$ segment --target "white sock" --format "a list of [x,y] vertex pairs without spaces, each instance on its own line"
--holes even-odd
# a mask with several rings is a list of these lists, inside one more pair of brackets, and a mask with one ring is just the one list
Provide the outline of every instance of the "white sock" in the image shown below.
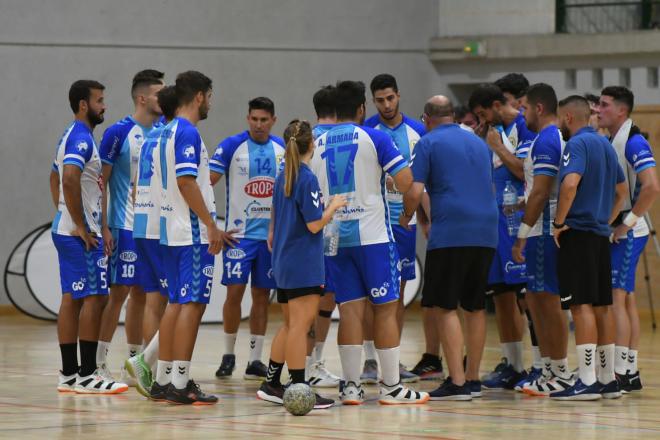
[[305,380],[306,382],[309,381],[310,374],[312,363],[313,365],[313,357],[311,356],[306,356],[305,367]]
[[503,343],[501,344],[504,357],[507,359],[507,363],[513,367],[516,372],[521,372],[524,370],[523,357],[523,343],[520,341],[516,342]]
[[376,356],[376,351],[374,341],[372,340],[368,340],[370,341],[365,340],[363,343],[364,350],[365,354],[365,360],[376,360],[377,354]]
[[540,350],[538,346],[532,346],[533,364],[532,364],[534,368],[541,369],[543,368],[543,364],[541,355]]
[[615,373],[622,375],[624,375],[628,369],[628,347],[616,345],[615,348]]
[[153,368],[153,366],[156,361],[158,357],[159,343],[159,333],[157,332],[143,351],[144,360],[146,364]]
[[614,360],[615,350],[615,345],[612,344],[597,346],[599,357],[599,362],[597,370],[598,381],[602,384],[607,384],[615,380]]
[[542,366],[543,370],[542,373],[544,377],[550,378],[552,375],[551,364],[552,366],[550,357],[543,357],[541,358],[542,362]]
[[140,344],[127,344],[128,346],[128,356],[129,358],[134,356],[140,353],[142,349],[142,345]]
[[361,368],[362,370],[361,360],[363,345],[338,345],[338,348],[340,359],[342,366],[343,378],[345,382],[353,382],[358,385],[362,382],[360,382]]
[[629,349],[628,352],[628,367],[627,369],[631,372],[629,373],[634,374],[638,372],[638,365],[637,360],[638,354],[638,350]]
[[315,345],[312,355],[314,359],[315,362],[318,362],[322,360],[322,355],[325,343],[326,342],[316,342]]
[[109,349],[111,342],[107,342],[99,340],[97,345],[96,364],[100,367],[106,363],[107,356],[109,351]]
[[231,333],[224,333],[225,347],[224,355],[225,354],[234,354],[236,340],[237,338],[237,333],[229,334]]
[[190,361],[173,360],[172,369],[172,376],[171,381],[174,387],[178,389],[182,389],[186,387],[189,379],[190,367]]
[[250,335],[250,349],[249,362],[251,363],[255,361],[260,361],[261,359],[264,339],[264,335]]
[[589,386],[596,382],[596,344],[582,344],[577,346],[577,352],[579,371],[579,378],[585,385]]
[[568,358],[556,360],[551,360],[551,370],[554,375],[560,378],[565,379],[570,378],[571,374],[568,368]]
[[157,368],[156,381],[159,385],[164,386],[171,382],[171,375],[173,363],[171,361],[167,361],[157,360]]
[[400,356],[400,347],[396,347],[383,349],[376,349],[380,363],[380,367],[382,372],[382,381],[384,385],[390,387],[396,385],[400,382],[399,362]]

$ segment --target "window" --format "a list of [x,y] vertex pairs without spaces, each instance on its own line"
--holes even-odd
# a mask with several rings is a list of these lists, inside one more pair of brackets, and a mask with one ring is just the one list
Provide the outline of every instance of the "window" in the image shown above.
[[565,80],[566,88],[570,90],[572,90],[576,89],[577,83],[577,73],[575,69],[568,69],[565,73]]
[[647,84],[649,88],[658,88],[659,84],[658,67],[648,67],[647,70]]
[[601,90],[603,87],[603,69],[601,68],[597,68],[592,70],[592,89]]
[[631,84],[631,75],[630,68],[620,68],[619,71],[619,84],[626,87],[630,88]]

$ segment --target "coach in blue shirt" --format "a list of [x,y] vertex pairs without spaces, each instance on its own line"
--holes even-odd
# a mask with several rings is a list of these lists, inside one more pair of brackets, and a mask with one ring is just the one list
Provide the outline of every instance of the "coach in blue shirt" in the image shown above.
[[[551,398],[562,400],[591,400],[621,397],[621,391],[614,374],[615,334],[615,323],[611,308],[612,300],[610,245],[611,224],[619,213],[626,189],[625,179],[615,151],[610,142],[589,126],[590,108],[585,98],[573,94],[559,103],[559,117],[564,138],[569,139],[562,155],[560,167],[560,179],[561,183],[554,227],[555,240],[560,248],[558,255],[558,273],[561,301],[570,306],[575,325],[575,334],[579,368],[579,379],[568,389],[550,394]],[[596,376],[596,358],[600,367]]]
[[[455,124],[452,102],[444,96],[436,96],[428,100],[424,108],[424,121],[428,134],[422,137],[415,147],[412,157],[413,186],[404,196],[404,209],[399,223],[406,227],[419,204],[425,187],[430,197],[431,211],[431,226],[427,249],[422,306],[439,308],[439,328],[444,335],[443,348],[447,360],[450,376],[438,389],[431,392],[431,400],[470,400],[473,392],[480,392],[478,373],[485,340],[485,324],[484,303],[488,273],[497,243],[498,212],[492,184],[491,160],[488,147],[481,138]],[[467,372],[462,367],[463,335],[456,309],[459,304],[465,310],[468,361]]]

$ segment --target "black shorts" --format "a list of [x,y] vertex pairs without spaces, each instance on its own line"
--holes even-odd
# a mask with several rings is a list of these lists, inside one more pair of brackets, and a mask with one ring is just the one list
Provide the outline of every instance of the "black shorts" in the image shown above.
[[517,284],[496,283],[486,286],[486,295],[494,297],[507,292],[514,292],[517,298],[524,298],[524,290],[526,286],[526,283]]
[[315,286],[311,287],[307,287],[288,289],[277,289],[277,302],[280,304],[287,304],[289,300],[292,300],[301,297],[309,295],[319,295],[323,296],[324,292],[324,288],[320,286]]
[[424,285],[422,295],[422,307],[438,307],[449,310],[455,310],[459,305],[468,312],[485,309],[485,295],[490,267],[496,249],[481,247],[454,247],[452,248],[443,248],[427,251],[424,273]]
[[601,236],[592,232],[569,229],[560,235],[558,257],[558,275],[560,295],[563,306],[579,305],[588,304],[594,306],[603,306],[612,305],[612,290],[610,245],[608,237]]

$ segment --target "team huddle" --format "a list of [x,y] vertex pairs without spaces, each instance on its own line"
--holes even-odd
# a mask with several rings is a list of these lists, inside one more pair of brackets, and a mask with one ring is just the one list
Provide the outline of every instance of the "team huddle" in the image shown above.
[[[92,80],[75,81],[68,94],[74,118],[59,143],[49,181],[56,212],[51,234],[58,253],[62,294],[57,330],[62,359],[58,392],[118,394],[133,386],[149,400],[209,406],[219,399],[202,391],[189,373],[201,318],[210,299],[216,255],[222,254],[222,283],[228,291],[223,308],[224,353],[215,377],[230,378],[236,367],[235,347],[244,292],[251,281],[250,350],[243,378],[262,381],[257,398],[282,405],[287,387],[280,378],[286,364],[291,383],[338,389],[342,405],[359,405],[365,401],[364,383],[377,383],[379,404],[421,404],[431,400],[470,400],[486,389],[510,389],[560,400],[592,400],[642,389],[637,366],[639,327],[634,294],[635,268],[650,232],[643,216],[660,192],[651,147],[629,118],[633,108],[633,93],[622,87],[607,87],[595,103],[575,94],[559,102],[551,85],[531,84],[520,74],[509,74],[493,84],[480,85],[470,96],[468,108],[455,108],[447,97],[433,96],[425,105],[421,123],[400,112],[398,84],[391,74],[376,75],[369,85],[378,114],[366,119],[366,87],[359,81],[345,81],[319,89],[312,97],[318,124],[295,119],[287,125],[282,139],[270,133],[276,121],[274,101],[262,96],[248,101],[247,130],[225,139],[210,153],[196,128],[211,110],[212,80],[197,71],[179,73],[173,86],[164,86],[164,73],[147,69],[134,75],[131,93],[136,111],[108,128],[97,147],[92,130],[104,120],[104,85]],[[417,224],[428,241],[422,301],[426,351],[411,371],[399,361],[406,282],[415,278]],[[503,359],[485,378],[478,375],[485,341],[485,295],[493,295]],[[105,362],[122,307],[127,298],[126,327],[128,350],[119,381],[114,379]],[[342,369],[341,378],[324,367],[323,351],[333,309],[339,305],[338,346]],[[272,341],[268,366],[261,361],[271,290],[275,290],[285,319]],[[565,310],[570,308],[575,324],[579,368],[572,372],[567,364],[568,326]],[[219,225],[213,188],[224,176],[227,184],[224,226]],[[526,370],[523,359],[523,327],[526,319],[532,342],[533,366]],[[445,379],[437,390],[417,392],[406,384],[420,380]],[[314,409],[330,408],[335,402],[316,393]],[[457,311],[459,304],[464,315],[465,344]],[[440,345],[450,373],[444,378]]]

